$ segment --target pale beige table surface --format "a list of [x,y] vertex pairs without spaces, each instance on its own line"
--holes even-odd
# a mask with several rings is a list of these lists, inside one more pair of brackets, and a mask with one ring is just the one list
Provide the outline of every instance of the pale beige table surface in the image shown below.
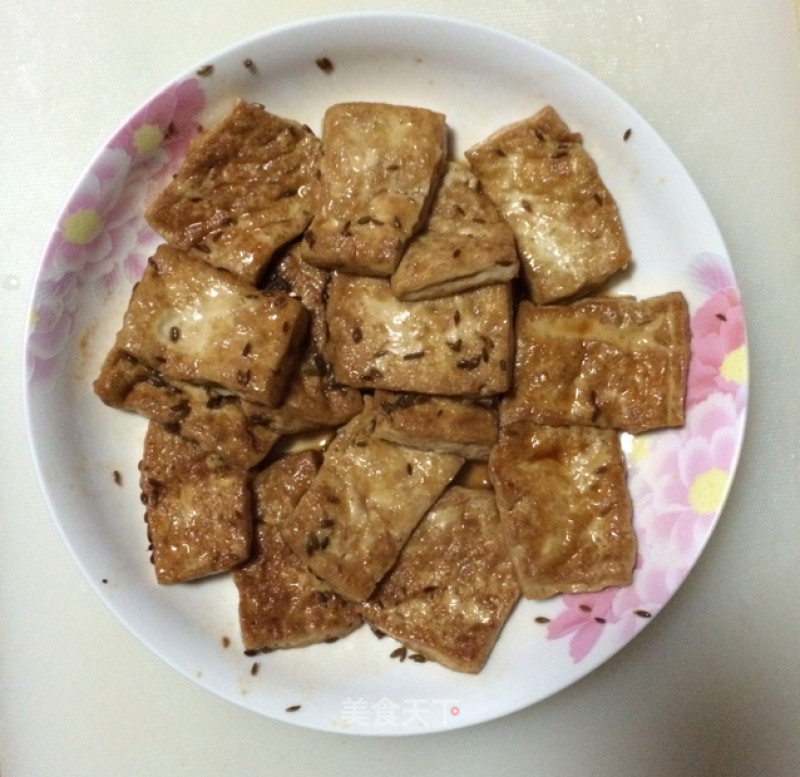
[[[582,0],[375,2],[304,0],[276,3],[242,0],[80,0],[0,0],[0,76],[3,94],[0,145],[0,323],[3,411],[0,415],[0,769],[3,777],[145,775],[441,775],[516,774],[572,776],[800,775],[800,412],[800,187],[800,62],[793,0]],[[22,327],[36,263],[60,208],[95,151],[139,104],[175,75],[231,43],[280,24],[332,11],[420,10],[458,16],[514,32],[566,56],[607,83],[640,112],[670,144],[704,193],[726,239],[742,291],[749,328],[752,380],[749,426],[740,469],[721,521],[704,555],[674,600],[641,636],[599,670],[555,697],[509,717],[470,729],[394,740],[320,734],[264,719],[208,694],[166,666],[125,630],[91,592],[59,538],[34,479],[22,421]]]

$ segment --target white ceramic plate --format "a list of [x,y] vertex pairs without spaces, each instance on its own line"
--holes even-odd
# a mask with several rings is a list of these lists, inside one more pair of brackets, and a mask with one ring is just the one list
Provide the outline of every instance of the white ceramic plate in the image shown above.
[[[315,729],[371,735],[397,735],[446,730],[486,721],[530,705],[576,681],[621,649],[667,602],[697,560],[718,519],[736,465],[745,422],[747,354],[739,294],[722,239],[706,205],[684,169],[648,124],[608,88],[566,61],[524,40],[458,21],[402,14],[372,14],[321,19],[272,31],[214,56],[174,81],[134,114],[91,163],[66,205],[42,259],[35,285],[26,342],[26,409],[29,433],[42,488],[60,533],[89,582],[114,613],[143,643],[191,680],[221,696],[265,715]],[[142,219],[143,205],[172,173],[197,125],[220,117],[239,95],[318,129],[326,106],[342,100],[370,100],[411,104],[444,111],[453,130],[456,153],[503,125],[551,103],[583,138],[620,207],[636,263],[615,290],[645,296],[677,289],[684,291],[692,311],[693,351],[686,428],[625,439],[641,556],[632,587],[519,604],[482,674],[468,677],[437,666],[389,659],[395,645],[364,628],[336,644],[244,657],[239,641],[236,591],[229,577],[184,586],[158,587],[149,562],[136,473],[146,421],[105,407],[92,394],[91,383],[119,325],[132,286],[157,241]],[[325,56],[334,66],[328,73],[316,61]]]

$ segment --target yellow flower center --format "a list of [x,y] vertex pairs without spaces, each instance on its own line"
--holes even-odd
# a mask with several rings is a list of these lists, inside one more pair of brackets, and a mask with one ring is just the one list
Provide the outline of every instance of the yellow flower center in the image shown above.
[[720,368],[720,374],[726,380],[740,385],[745,382],[747,370],[747,356],[746,347],[743,345],[728,353],[724,358]]
[[146,124],[136,130],[133,136],[133,143],[138,153],[144,155],[153,151],[159,148],[164,138],[164,134],[158,126],[151,124]]
[[638,462],[646,458],[648,450],[647,435],[636,435],[634,438],[630,454],[632,460]]
[[721,506],[728,479],[728,472],[715,467],[713,467],[696,477],[690,488],[688,495],[689,503],[697,514],[709,514],[714,512]]
[[72,214],[65,219],[62,228],[62,234],[65,240],[73,244],[84,245],[90,242],[96,237],[102,226],[102,218],[98,212],[94,209],[82,209]]

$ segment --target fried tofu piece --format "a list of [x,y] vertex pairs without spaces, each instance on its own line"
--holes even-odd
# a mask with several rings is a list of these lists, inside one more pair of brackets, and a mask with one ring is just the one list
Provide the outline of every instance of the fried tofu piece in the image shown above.
[[168,431],[158,423],[151,422],[146,433],[140,469],[140,484],[142,499],[145,504],[149,539],[152,545],[152,559],[157,580],[160,584],[172,584],[201,578],[227,571],[246,560],[250,550],[252,531],[252,503],[248,471],[229,466],[216,456],[207,454],[194,443]]
[[323,155],[320,166],[321,176],[317,210],[303,241],[303,259],[316,266],[366,275],[388,276],[393,273],[410,238],[419,228],[426,214],[445,162],[447,133],[445,118],[442,114],[421,108],[375,103],[356,102],[333,105],[326,112],[323,122]]
[[483,192],[477,178],[465,164],[450,162],[441,184],[437,191],[424,229],[411,241],[391,279],[392,292],[401,300],[431,299],[493,283],[510,281],[518,274],[519,265],[513,233],[488,197]]
[[516,362],[512,389],[501,402],[501,424],[526,419],[549,425],[589,425],[614,428],[634,433],[683,424],[687,373],[690,354],[689,318],[686,303],[681,292],[671,293],[639,301],[632,298],[600,298],[583,300],[570,306],[535,306],[524,300],[519,306],[516,322]]
[[311,483],[318,470],[318,456],[309,451],[283,457],[255,476],[253,482],[256,519],[251,558],[232,573],[239,596],[239,617],[243,643],[246,650],[257,650],[298,647],[339,638],[348,634],[361,624],[361,617],[355,605],[336,594],[328,585],[312,574],[284,542],[280,534],[281,527]]
[[335,379],[345,385],[394,391],[455,396],[487,396],[505,392],[510,385],[513,362],[512,298],[509,284],[495,284],[438,299],[404,302],[395,298],[387,279],[360,277],[338,273],[331,280],[328,308],[329,355]]
[[505,622],[520,596],[520,590],[503,537],[492,491],[449,487],[415,529],[395,565],[363,608],[364,617],[370,625],[398,640],[408,648],[453,670],[476,674],[483,666]]
[[274,406],[280,402],[299,355],[299,346],[306,332],[307,312],[299,301],[281,293],[261,292],[230,274],[168,246],[161,245],[149,262],[140,282],[135,286],[114,347],[171,379],[218,387],[252,401]]
[[496,404],[492,401],[377,391],[375,395],[376,417],[375,436],[388,441],[424,450],[453,453],[469,460],[488,460],[490,451],[498,437],[498,416]]
[[631,254],[616,203],[600,177],[595,163],[583,146],[581,135],[572,132],[552,107],[547,106],[530,118],[501,129],[466,152],[466,156],[486,191],[514,232],[522,264],[522,271],[532,298],[538,304],[547,304],[586,293],[629,264]]
[[492,451],[489,466],[507,544],[524,596],[530,599],[545,599],[559,593],[578,593],[598,591],[610,586],[624,586],[631,582],[637,547],[632,521],[632,506],[627,488],[625,466],[618,434],[614,430],[585,427],[548,427],[522,421],[501,429],[499,442]]
[[204,451],[216,454],[234,467],[248,469],[259,463],[279,440],[280,432],[248,411],[237,395],[222,393],[211,387],[194,385],[181,381],[169,381],[160,373],[145,366],[123,351],[112,349],[107,356],[100,373],[94,384],[95,393],[109,406],[137,413],[164,426],[169,430],[197,443]]
[[307,127],[272,114],[258,106],[239,101],[228,116],[193,142],[178,173],[145,212],[148,222],[168,243],[216,266],[226,269],[246,281],[255,284],[277,250],[302,233],[311,221],[314,205],[313,190],[319,165],[321,143]]
[[361,395],[357,389],[341,385],[334,381],[324,355],[327,349],[328,331],[325,314],[329,273],[308,264],[300,257],[299,246],[295,246],[277,262],[267,283],[267,289],[286,293],[300,300],[309,313],[309,330],[300,364],[289,381],[285,396],[279,407],[269,410],[252,408],[258,417],[268,417],[271,425],[285,434],[295,434],[319,428],[340,426],[359,412],[362,408]]
[[372,433],[375,421],[371,398],[366,398],[364,411],[340,429],[327,451],[320,471],[288,520],[283,524],[282,535],[294,552],[317,575],[328,582],[340,594],[353,601],[364,601],[369,597],[378,582],[392,566],[411,532],[462,466],[463,458],[454,455],[426,452],[379,440]]

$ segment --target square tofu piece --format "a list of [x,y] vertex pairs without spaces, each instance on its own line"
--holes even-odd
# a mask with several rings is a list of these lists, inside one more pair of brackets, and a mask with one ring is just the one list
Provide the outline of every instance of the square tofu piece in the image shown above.
[[247,412],[243,402],[235,395],[222,393],[211,387],[194,385],[181,381],[169,381],[160,373],[145,366],[122,351],[112,349],[105,361],[100,374],[94,383],[94,391],[108,406],[136,412],[197,443],[205,452],[217,454],[232,466],[248,470],[263,459],[280,437],[278,431]]
[[410,243],[391,279],[392,290],[398,298],[406,300],[429,299],[463,291],[492,283],[509,281],[518,275],[519,266],[513,232],[501,218],[492,202],[482,191],[478,180],[466,165],[451,162],[435,196],[425,228]]
[[418,449],[457,454],[468,460],[486,461],[498,435],[498,416],[496,403],[490,400],[477,400],[417,394],[400,394],[391,392],[377,391],[375,395],[376,413],[375,437]]
[[331,584],[337,592],[354,601],[364,601],[369,597],[378,582],[392,566],[411,532],[462,466],[463,459],[454,455],[425,452],[383,441],[373,437],[374,417],[371,402],[367,400],[365,410],[340,430],[326,453],[319,473],[282,529],[282,535],[291,548],[314,573]]
[[250,551],[252,528],[252,504],[248,472],[226,464],[217,457],[207,454],[192,442],[167,431],[159,424],[151,422],[145,437],[143,457],[140,464],[140,484],[143,501],[146,505],[146,518],[156,577],[159,583],[168,584],[193,580],[229,570],[247,559]]
[[610,586],[624,586],[631,582],[637,546],[632,524],[632,509],[626,483],[626,473],[618,434],[614,431],[582,427],[546,427],[527,422],[519,422],[501,430],[500,438],[490,457],[490,472],[507,544],[524,596],[530,599],[545,599],[559,593],[578,593],[598,591]]
[[418,229],[428,209],[433,192],[442,173],[446,151],[447,129],[444,115],[426,109],[375,103],[348,103],[331,106],[326,112],[323,123],[323,152],[317,212],[303,240],[303,259],[322,268],[342,270],[363,275],[388,276],[393,273],[409,239]]
[[456,671],[476,673],[482,668],[507,618],[520,596],[520,590],[503,537],[494,497],[491,491],[454,487],[449,488],[425,516],[408,541],[395,565],[363,608],[365,618],[372,626],[396,639],[409,648]]
[[225,119],[197,139],[191,146],[177,175],[151,205],[146,214],[148,222],[169,243],[255,284],[277,249],[301,234],[310,222],[314,206],[312,192],[319,166],[320,142],[307,127],[271,114],[259,106],[240,101]]
[[514,232],[525,278],[532,298],[539,305],[579,295],[597,286],[630,262],[630,252],[616,203],[601,179],[594,161],[584,148],[580,134],[572,133],[552,107],[546,107],[530,118],[503,128],[467,151],[466,156],[486,191]]
[[438,299],[403,302],[394,297],[387,279],[368,278],[336,273],[331,281],[328,306],[329,354],[334,376],[339,383],[356,387],[453,396],[485,396],[503,393],[510,385],[513,359],[512,298],[509,284],[495,284]]
[[253,483],[256,519],[252,554],[249,560],[234,571],[233,576],[239,595],[239,614],[242,639],[246,650],[258,650],[297,647],[342,637],[354,630],[362,621],[354,604],[343,599],[307,569],[281,538],[280,528],[312,481],[318,469],[318,457],[309,451],[283,457],[255,476]]
[[286,294],[262,292],[224,271],[162,244],[150,260],[141,280],[134,288],[115,346],[168,378],[219,387],[247,399],[272,406],[279,403],[299,354],[299,346],[306,332],[307,312],[301,303]]
[[569,306],[538,307],[524,301],[519,306],[516,324],[517,333],[516,362],[512,389],[501,403],[501,423],[505,425],[524,418],[548,425],[589,425],[614,428],[632,433],[683,425],[687,372],[690,354],[688,311],[682,293],[672,293],[639,301],[631,298],[606,298],[588,299]]

